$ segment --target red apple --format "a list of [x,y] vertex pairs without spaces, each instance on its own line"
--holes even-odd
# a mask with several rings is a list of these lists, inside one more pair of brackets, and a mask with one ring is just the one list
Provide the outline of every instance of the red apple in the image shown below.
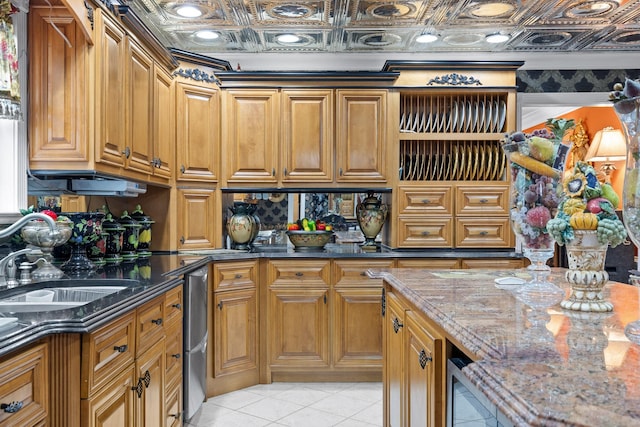
[[[603,197],[600,197],[589,200],[587,203],[587,210],[592,213],[597,214],[603,211],[603,204],[607,203],[605,204],[611,205],[611,202],[607,199]],[[611,210],[613,209],[608,209]]]

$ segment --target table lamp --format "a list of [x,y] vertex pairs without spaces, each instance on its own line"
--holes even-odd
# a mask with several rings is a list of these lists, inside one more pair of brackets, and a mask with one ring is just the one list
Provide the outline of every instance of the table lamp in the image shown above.
[[605,176],[605,183],[611,183],[610,176],[612,172],[616,169],[614,162],[626,159],[626,142],[621,130],[610,127],[606,127],[596,133],[585,156],[585,161],[596,162],[603,162],[600,168]]

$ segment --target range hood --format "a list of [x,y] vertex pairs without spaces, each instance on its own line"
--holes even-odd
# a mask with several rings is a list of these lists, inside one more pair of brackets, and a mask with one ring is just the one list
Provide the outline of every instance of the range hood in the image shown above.
[[54,196],[62,194],[71,194],[93,196],[132,197],[136,197],[147,192],[147,184],[126,180],[92,175],[83,177],[82,176],[66,177],[61,176],[41,177],[30,175],[28,179],[28,194],[35,196],[49,195]]

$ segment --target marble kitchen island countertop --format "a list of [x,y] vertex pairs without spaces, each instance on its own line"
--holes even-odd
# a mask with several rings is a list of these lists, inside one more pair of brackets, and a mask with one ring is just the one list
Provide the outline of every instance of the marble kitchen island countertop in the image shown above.
[[[625,325],[640,318],[639,288],[611,281],[605,286],[604,295],[615,307],[611,313],[583,313],[563,309],[556,303],[548,307],[534,308],[527,305],[516,296],[517,286],[499,288],[494,281],[495,277],[515,275],[528,279],[527,270],[450,270],[391,269],[369,272],[371,276],[381,277],[436,324],[450,341],[475,361],[463,369],[463,373],[517,426],[640,426],[640,347],[625,336]],[[564,278],[564,269],[553,269],[550,280],[568,292],[569,287]]]

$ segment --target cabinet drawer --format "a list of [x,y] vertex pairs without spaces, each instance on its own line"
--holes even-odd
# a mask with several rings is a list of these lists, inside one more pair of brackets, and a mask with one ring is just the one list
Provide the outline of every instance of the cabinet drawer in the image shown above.
[[461,268],[466,269],[516,269],[523,268],[525,261],[522,259],[462,259],[461,262]]
[[398,190],[399,210],[399,214],[430,214],[452,215],[453,193],[451,186],[429,187],[412,187],[400,186]]
[[459,218],[456,222],[456,247],[461,248],[503,247],[504,248],[511,247],[511,231],[509,218]]
[[398,225],[399,247],[451,247],[453,244],[453,221],[451,217],[437,218],[411,218],[403,217],[398,219]]
[[235,262],[227,264],[213,264],[213,287],[214,291],[252,288],[256,286],[257,266],[257,261],[249,261],[245,262]]
[[174,323],[182,325],[183,309],[183,289],[182,285],[181,285],[169,291],[165,295],[165,309],[166,325],[173,325]]
[[369,286],[382,287],[382,279],[374,279],[369,277],[365,272],[369,269],[384,269],[393,267],[393,260],[372,260],[370,259],[365,262],[361,260],[336,260],[334,263],[334,287],[358,287]]
[[398,259],[397,264],[397,268],[412,268],[435,269],[456,269],[460,268],[460,263],[458,259],[448,259],[426,258],[422,258],[418,259]]
[[82,378],[81,397],[88,398],[105,384],[110,381],[126,366],[133,362],[135,345],[135,312],[123,316],[111,323],[90,334],[84,334],[82,338],[82,351],[81,374]]
[[182,391],[181,384],[179,383],[167,390],[165,403],[166,417],[166,421],[165,425],[168,427],[183,427],[182,418]]
[[456,215],[461,216],[508,216],[509,196],[509,185],[484,185],[482,186],[458,186],[456,189]]
[[269,279],[268,283],[273,287],[283,286],[288,287],[292,286],[301,287],[328,287],[330,283],[330,261],[304,260],[292,259],[290,260],[283,260],[271,261],[269,264]]
[[137,313],[136,341],[137,345],[136,352],[137,356],[141,354],[160,339],[164,334],[163,324],[165,320],[164,311],[164,305],[165,297],[161,296],[149,302],[138,308]]
[[183,344],[182,324],[175,324],[174,326],[166,329],[165,352],[165,368],[166,372],[165,379],[167,385],[170,385],[175,382],[180,384],[182,376]]
[[49,381],[47,368],[48,360],[47,348],[45,344],[41,344],[14,356],[0,363],[0,402],[8,404],[14,403],[19,410],[12,413],[4,411],[0,411],[0,426],[20,426],[35,425],[46,420],[48,409],[49,398],[48,393]]

